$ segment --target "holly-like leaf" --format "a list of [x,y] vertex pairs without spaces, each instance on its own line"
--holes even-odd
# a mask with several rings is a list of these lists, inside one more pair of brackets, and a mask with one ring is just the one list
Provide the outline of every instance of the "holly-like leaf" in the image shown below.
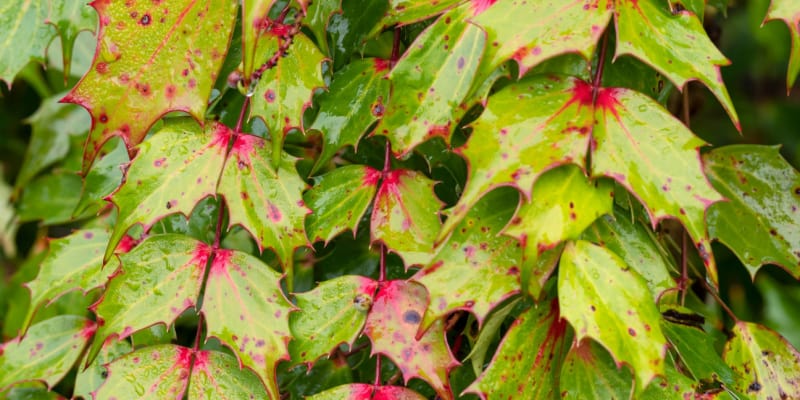
[[618,367],[608,351],[592,340],[585,339],[577,342],[577,345],[571,348],[565,359],[561,370],[560,381],[561,398],[570,399],[621,399],[630,398],[633,393],[633,376],[627,367],[623,366]]
[[388,0],[389,4],[389,9],[383,21],[383,26],[388,27],[396,24],[401,26],[424,20],[439,14],[458,4],[461,0],[442,0],[438,1],[420,0]]
[[413,280],[423,285],[427,289],[430,299],[421,324],[421,330],[427,329],[433,322],[456,310],[465,310],[474,314],[480,326],[487,314],[498,304],[520,291],[519,273],[522,254],[519,242],[511,237],[498,235],[511,217],[517,206],[519,196],[502,190],[496,190],[484,197],[468,214],[448,240],[439,247],[432,261],[413,276]]
[[485,32],[464,18],[465,8],[461,7],[445,14],[416,38],[389,74],[389,79],[393,82],[391,96],[386,108],[386,113],[375,131],[388,137],[397,156],[407,155],[415,146],[434,136],[442,136],[447,140],[457,120],[453,122],[454,110],[469,94],[485,45]]
[[252,370],[240,367],[236,358],[225,353],[214,351],[197,351],[191,370],[190,381],[187,394],[189,399],[264,399],[269,398],[263,385],[258,376]]
[[110,280],[102,298],[92,307],[98,316],[99,326],[96,337],[91,346],[88,361],[92,361],[102,346],[112,338],[123,339],[129,336],[134,332],[159,323],[169,325],[187,309],[195,307],[203,280],[203,275],[211,250],[210,246],[185,236],[172,234],[150,236],[128,253],[120,256],[122,267]]
[[235,20],[238,0],[216,0],[205,2],[189,0],[178,0],[169,2],[148,2],[96,1],[92,3],[100,16],[100,24],[97,49],[92,67],[63,101],[79,104],[92,114],[92,127],[84,153],[83,172],[87,171],[103,144],[112,136],[120,136],[130,148],[142,141],[152,124],[168,111],[185,111],[201,122],[207,106],[207,100],[225,56]]
[[371,125],[384,115],[386,102],[389,94],[389,81],[384,78],[389,66],[388,60],[376,59],[363,59],[352,62],[334,74],[329,90],[318,97],[320,109],[314,122],[309,129],[323,133],[323,148],[314,165],[312,173],[328,162],[341,147],[351,145],[357,148],[358,141]]
[[358,224],[374,198],[381,173],[367,166],[350,165],[338,168],[316,179],[315,186],[304,195],[305,202],[312,211],[306,218],[306,225],[309,236],[313,241],[324,240],[326,245],[338,234],[348,229],[355,235]]
[[325,281],[312,291],[296,294],[298,312],[291,314],[289,321],[294,340],[288,346],[294,362],[312,363],[320,357],[328,354],[343,342],[351,347],[363,329],[367,314],[371,309],[377,285],[372,279],[356,275],[348,275]]
[[385,0],[365,2],[360,0],[343,0],[341,13],[333,15],[330,21],[329,28],[332,44],[331,55],[333,59],[333,69],[337,71],[348,65],[352,59],[354,63],[360,61],[353,56],[364,55],[367,41],[378,35],[377,29],[383,26],[381,22],[389,7],[389,2]]
[[683,365],[689,374],[699,381],[722,383],[730,388],[735,386],[735,374],[715,350],[713,338],[700,328],[670,322],[662,320],[661,325],[668,340],[680,357]]
[[334,14],[342,12],[341,4],[342,0],[334,0],[330,1],[313,1],[308,5],[307,14],[303,21],[303,23],[313,34],[317,44],[324,54],[330,55],[328,44],[327,31],[328,25],[331,18]]
[[538,308],[530,308],[520,314],[508,330],[489,366],[465,391],[477,394],[484,399],[505,398],[553,398],[559,395],[558,385],[560,366],[568,348],[571,338],[567,322],[560,317],[558,302],[553,299],[549,304],[545,303]]
[[732,330],[733,336],[726,344],[723,356],[726,362],[738,375],[735,384],[735,389],[749,396],[760,398],[800,398],[800,353],[782,337],[775,332],[761,325],[741,321],[736,323]]
[[668,3],[659,0],[618,0],[615,4],[617,40],[616,57],[629,54],[652,66],[683,91],[688,80],[699,80],[705,84],[717,98],[728,113],[735,126],[740,129],[739,120],[727,90],[722,80],[719,68],[731,62],[716,48],[706,33],[701,22],[696,15],[688,11],[672,12]]
[[70,370],[80,356],[87,342],[95,332],[96,327],[95,323],[85,318],[72,315],[62,315],[44,321],[31,326],[25,336],[15,338],[8,342],[0,344],[0,393],[16,382],[37,380],[42,381],[50,388],[60,381],[63,376]]
[[800,6],[796,3],[790,0],[772,0],[769,9],[765,18],[765,22],[779,19],[785,22],[789,29],[791,36],[791,49],[787,74],[787,94],[790,92],[800,72]]
[[72,211],[78,203],[82,184],[81,179],[76,173],[62,170],[42,175],[25,185],[22,194],[21,199],[18,203],[18,216],[20,222],[35,221],[41,220],[42,225],[53,225],[66,223],[72,221]]
[[283,265],[290,265],[293,252],[297,247],[309,245],[304,226],[305,217],[310,211],[304,204],[302,193],[306,185],[297,173],[294,164],[294,158],[282,152],[280,167],[274,170],[270,163],[269,142],[252,135],[237,135],[225,164],[219,185],[218,192],[225,198],[230,214],[230,225],[240,224],[253,235],[260,249],[273,248]]
[[194,351],[188,348],[170,344],[146,347],[128,354],[110,363],[107,367],[107,378],[99,388],[92,394],[92,398],[101,399],[139,399],[144,398],[175,399],[182,399],[186,390],[189,381]]
[[800,279],[800,226],[798,218],[800,214],[800,173],[781,157],[777,147],[746,145],[720,147],[704,155],[706,173],[716,189],[730,201],[713,204],[707,214],[709,235],[725,244],[734,252],[754,277],[762,265],[770,263],[779,265],[795,277]]
[[264,55],[258,53],[257,48],[265,41],[269,41],[270,37],[267,33],[273,26],[273,22],[269,18],[269,12],[277,0],[250,0],[242,2],[242,55],[243,75],[249,78],[259,67],[258,63]]
[[354,383],[336,387],[306,398],[309,400],[423,400],[426,398],[410,389],[404,387],[394,386],[376,386],[368,384],[358,383]]
[[85,368],[80,368],[75,379],[75,388],[73,394],[74,397],[80,397],[86,400],[92,399],[91,393],[97,390],[105,380],[107,371],[105,365],[106,365],[125,354],[130,353],[133,349],[130,343],[126,340],[118,340],[104,346],[96,358]]
[[111,200],[117,207],[119,211],[116,224],[105,253],[105,259],[108,260],[119,242],[128,229],[135,224],[142,224],[145,231],[149,230],[153,223],[169,214],[178,213],[188,216],[199,201],[206,197],[215,195],[220,172],[225,160],[225,154],[232,131],[220,124],[208,124],[203,133],[192,120],[182,120],[177,123],[169,123],[161,130],[140,145],[138,154],[131,163],[124,183],[112,196]]
[[293,309],[281,290],[280,282],[281,276],[258,259],[248,254],[230,250],[217,250],[213,259],[205,288],[202,311],[207,320],[208,335],[216,337],[231,348],[241,364],[254,370],[262,380],[271,399],[280,398],[276,378],[276,366],[279,361],[290,359],[287,345],[291,337],[289,326],[289,314]]
[[429,383],[442,399],[453,399],[451,390],[448,376],[450,370],[459,364],[452,354],[446,340],[443,321],[437,321],[418,340],[416,336],[427,304],[427,295],[424,287],[416,283],[399,280],[381,282],[363,331],[372,343],[372,354],[382,354],[390,358],[400,370],[406,383],[412,378],[420,378]]
[[594,339],[608,349],[619,365],[624,362],[630,365],[636,378],[636,393],[640,393],[656,375],[663,373],[666,342],[659,323],[660,316],[644,279],[615,254],[603,247],[581,240],[567,244],[561,258],[558,280],[558,292],[563,316],[572,324],[579,340],[586,337]]
[[385,174],[375,199],[371,220],[372,241],[382,241],[389,249],[403,257],[406,267],[417,264],[427,264],[433,255],[433,241],[440,228],[439,211],[443,203],[436,196],[433,190],[435,183],[419,172],[408,170],[394,170]]

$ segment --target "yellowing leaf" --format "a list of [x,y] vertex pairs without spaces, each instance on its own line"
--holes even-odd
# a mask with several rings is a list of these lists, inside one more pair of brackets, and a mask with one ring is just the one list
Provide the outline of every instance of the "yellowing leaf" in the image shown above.
[[143,348],[119,358],[107,366],[107,378],[101,386],[92,394],[92,398],[112,399],[139,399],[143,398],[176,399],[183,398],[189,381],[194,355],[194,350],[184,347],[171,344],[164,344]]
[[783,399],[800,398],[800,353],[782,337],[775,332],[761,325],[741,321],[736,323],[732,331],[733,336],[725,346],[724,359],[738,375],[735,389],[749,396],[760,399],[779,398]]

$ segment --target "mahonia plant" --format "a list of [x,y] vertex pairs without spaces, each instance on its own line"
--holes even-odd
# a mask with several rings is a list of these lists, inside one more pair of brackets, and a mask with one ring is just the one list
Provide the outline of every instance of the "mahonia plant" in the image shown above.
[[[0,397],[146,398],[371,399],[538,398],[800,398],[800,353],[774,330],[730,315],[725,327],[704,303],[709,297],[728,310],[718,295],[720,275],[710,243],[717,241],[731,249],[754,276],[764,264],[775,264],[800,279],[800,175],[771,146],[739,145],[709,149],[690,129],[689,114],[674,116],[665,104],[669,96],[697,80],[717,99],[737,128],[740,122],[719,70],[729,62],[703,30],[703,12],[721,2],[648,0],[520,1],[516,0],[100,0],[6,1],[0,8],[0,78],[10,84],[28,62],[44,60],[48,44],[59,35],[67,80],[79,31],[90,30],[85,73],[69,91],[44,100],[34,117],[30,148],[13,190],[18,220],[71,228],[28,259],[34,274],[20,281],[4,327],[8,340],[0,346]],[[787,85],[790,89],[800,71],[800,4],[792,0],[773,0],[766,18],[786,21],[793,37]]]

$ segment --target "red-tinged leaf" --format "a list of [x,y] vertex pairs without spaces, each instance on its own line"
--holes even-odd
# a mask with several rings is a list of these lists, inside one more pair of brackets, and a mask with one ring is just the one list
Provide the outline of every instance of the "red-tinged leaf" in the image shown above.
[[781,20],[785,22],[788,27],[790,32],[792,45],[790,55],[787,74],[787,96],[795,82],[800,71],[800,5],[792,0],[772,0],[769,9],[765,18],[765,22],[776,20]]
[[281,289],[280,282],[281,276],[258,259],[248,254],[230,250],[218,250],[213,259],[206,284],[202,310],[207,322],[208,335],[216,337],[232,349],[242,365],[254,370],[262,380],[271,399],[280,398],[276,378],[276,366],[279,361],[289,359],[287,345],[291,337],[289,326],[289,313],[295,309],[285,297]]
[[92,126],[84,154],[83,171],[87,171],[103,144],[112,136],[120,136],[130,148],[142,141],[152,124],[168,111],[185,111],[201,122],[207,106],[207,100],[225,56],[233,29],[238,0],[215,0],[200,2],[193,0],[177,0],[169,2],[131,2],[104,0],[96,0],[92,4],[100,15],[100,24],[96,54],[91,69],[62,101],[80,104],[92,114]]
[[423,286],[415,283],[398,280],[381,283],[365,325],[364,332],[372,343],[372,354],[382,354],[388,357],[398,366],[406,382],[413,378],[423,379],[430,384],[442,399],[453,399],[448,376],[449,371],[459,364],[451,353],[446,340],[443,321],[436,321],[421,338],[415,339],[427,304],[427,295]]
[[333,388],[306,398],[308,400],[423,400],[426,398],[415,392],[405,387],[391,386],[377,386],[361,383],[355,383],[344,385]]
[[187,237],[175,234],[166,234],[149,237],[128,253],[120,256],[122,266],[110,280],[102,298],[92,307],[97,314],[99,326],[87,360],[91,362],[104,344],[113,338],[124,339],[134,332],[159,323],[169,326],[179,316],[188,309],[195,307],[200,291],[203,279],[203,275],[211,250],[210,246]]
[[256,136],[240,134],[236,136],[231,150],[225,163],[218,189],[218,193],[224,197],[230,213],[230,225],[240,224],[253,235],[260,249],[269,248],[274,249],[283,265],[290,265],[294,250],[299,247],[309,245],[304,226],[305,217],[310,211],[304,204],[302,193],[306,185],[296,172],[293,158],[283,152],[279,169],[273,169],[269,162],[270,158],[269,142]]
[[92,393],[92,399],[115,399],[119,400],[151,398],[156,399],[171,399],[180,400],[184,398],[184,394],[188,385],[193,361],[195,354],[194,350],[188,348],[170,344],[146,347],[128,354],[110,363],[107,367],[107,378],[97,391]]
[[[118,340],[104,346],[96,358],[90,363],[83,362],[78,371],[75,381],[75,387],[73,393],[73,398],[81,397],[86,400],[92,399],[91,392],[95,391],[99,388],[106,378],[106,365],[118,358],[133,351],[132,345],[126,340]],[[82,367],[88,364],[86,368]]]
[[498,1],[473,0],[471,5],[473,16],[472,20],[487,31],[488,41],[486,58],[481,69],[491,71],[507,60],[514,59],[519,65],[519,76],[523,76],[529,69],[547,59],[567,53],[578,53],[588,60],[592,58],[597,41],[603,33],[611,17],[613,4],[612,0],[536,1],[496,0]]
[[389,4],[389,9],[382,22],[382,27],[389,27],[393,25],[398,25],[402,26],[427,19],[442,13],[458,4],[462,0],[441,0],[437,1],[423,0],[388,0]]
[[464,391],[479,395],[483,399],[515,399],[520,398],[542,399],[555,398],[559,395],[558,382],[562,361],[568,348],[572,335],[565,320],[560,318],[558,302],[554,299],[549,304],[545,303],[538,308],[530,308],[519,315],[506,333],[488,368]]
[[740,129],[739,120],[720,73],[720,66],[729,65],[729,61],[714,45],[706,33],[701,22],[696,15],[688,11],[673,13],[668,3],[661,0],[616,0],[615,11],[617,39],[616,57],[628,54],[640,59],[657,70],[675,84],[679,89],[684,89],[686,82],[690,80],[698,80],[704,83],[717,98],[728,113],[735,126]]
[[631,398],[633,391],[633,377],[629,369],[624,366],[618,367],[607,350],[592,340],[585,339],[578,342],[571,348],[564,361],[560,376],[560,385],[561,399],[622,399]]
[[338,234],[348,229],[352,231],[354,236],[360,220],[372,202],[376,192],[381,173],[376,170],[366,166],[356,165],[351,165],[338,168],[316,179],[313,188],[305,193],[304,198],[307,205],[313,212],[306,217],[306,229],[313,241],[323,240],[326,245]]
[[432,261],[413,276],[413,280],[425,286],[430,298],[420,326],[422,332],[435,321],[456,310],[465,310],[473,313],[481,327],[487,314],[498,304],[520,291],[520,265],[522,261],[522,251],[518,241],[510,237],[498,235],[516,210],[520,196],[511,189],[493,191],[476,204],[446,242],[440,245]]
[[[653,381],[639,397],[646,399],[681,400],[690,399],[703,399],[707,398],[714,399],[717,397],[701,397],[697,389],[698,383],[680,372],[670,363],[666,363],[663,376],[656,376]],[[737,397],[730,396],[726,397],[720,396],[721,399],[739,399],[744,397]]]
[[775,332],[761,325],[741,321],[736,323],[732,330],[733,336],[726,344],[724,354],[725,361],[738,375],[734,386],[736,390],[759,399],[789,399],[800,398],[800,353],[784,338]]
[[16,382],[29,381],[42,381],[50,388],[60,381],[63,376],[67,374],[80,356],[88,340],[92,338],[96,328],[95,323],[82,317],[67,315],[62,315],[44,321],[31,326],[25,336],[15,338],[10,341],[0,344],[0,393]]
[[289,345],[292,362],[314,363],[320,357],[328,354],[344,342],[351,347],[362,331],[367,315],[371,308],[378,283],[366,277],[354,275],[347,275],[324,281],[312,291],[295,294],[298,312],[291,314],[289,322],[293,338]]
[[241,369],[236,358],[227,354],[215,351],[197,351],[191,371],[190,381],[187,394],[188,399],[265,399],[269,398],[264,386],[258,376],[250,369]]
[[470,92],[485,45],[485,32],[464,18],[466,8],[462,7],[446,13],[416,38],[389,74],[389,79],[393,82],[391,95],[384,116],[374,132],[388,136],[395,154],[399,156],[407,155],[415,146],[434,136],[440,136],[448,140],[451,132],[458,121],[454,121],[456,105],[460,105]]
[[141,223],[146,231],[158,220],[169,214],[178,213],[188,216],[199,201],[206,197],[215,195],[219,177],[225,158],[225,154],[232,131],[220,123],[208,124],[205,131],[201,131],[192,120],[182,120],[178,123],[167,123],[165,127],[139,146],[138,154],[131,163],[124,183],[111,197],[111,201],[117,206],[119,213],[104,258],[108,260],[119,242],[130,227]]
[[433,190],[435,183],[418,172],[409,170],[395,170],[385,174],[375,199],[371,220],[372,241],[382,241],[392,251],[400,255],[404,260],[406,267],[417,264],[427,264],[433,255],[433,241],[440,228],[439,211],[443,203],[436,196]]
[[257,54],[257,48],[262,41],[271,40],[267,33],[273,25],[273,21],[268,18],[269,12],[276,0],[246,0],[242,2],[242,53],[243,75],[248,78],[261,66],[257,63],[263,58],[263,54]]

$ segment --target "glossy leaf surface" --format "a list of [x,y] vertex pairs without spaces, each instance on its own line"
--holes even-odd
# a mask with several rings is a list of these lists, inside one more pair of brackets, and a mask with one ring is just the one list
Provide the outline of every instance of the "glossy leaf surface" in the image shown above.
[[561,371],[560,382],[561,398],[570,399],[623,399],[630,398],[633,392],[633,377],[627,366],[618,366],[606,349],[592,340],[584,339],[571,348],[566,357]]
[[663,321],[661,325],[669,342],[679,355],[687,371],[698,381],[720,382],[729,387],[734,387],[734,373],[715,350],[713,339],[703,330],[696,327]]
[[250,0],[242,2],[242,43],[241,47],[242,51],[243,76],[250,77],[259,67],[259,62],[263,54],[258,54],[257,49],[262,42],[270,40],[271,36],[267,32],[272,26],[272,21],[268,19],[269,12],[277,0]]
[[306,398],[309,400],[422,400],[426,398],[411,390],[404,387],[392,386],[376,386],[360,383],[343,385]]
[[250,369],[241,369],[236,358],[225,353],[214,351],[197,351],[193,362],[187,395],[189,399],[264,399],[269,397],[258,376]]
[[800,6],[791,0],[772,0],[771,4],[766,16],[765,21],[781,19],[789,29],[791,37],[791,49],[787,74],[787,93],[791,90],[800,72]]
[[[78,373],[75,380],[75,387],[73,395],[88,400],[92,398],[91,393],[97,390],[105,380],[107,372],[105,365],[122,356],[130,352],[134,349],[127,340],[121,340],[110,343],[103,347],[98,355],[85,369],[81,368]],[[84,366],[85,362],[79,365]]]
[[438,1],[418,0],[388,0],[389,4],[389,9],[383,22],[384,26],[390,26],[395,24],[404,25],[426,19],[441,13],[459,3],[459,0],[442,0]]
[[152,398],[167,399],[182,399],[188,385],[194,355],[194,351],[188,348],[170,344],[165,344],[143,348],[128,354],[107,365],[107,378],[97,391],[92,394],[93,398],[107,399],[114,398],[121,400],[126,399]]
[[312,1],[308,6],[306,16],[303,21],[304,25],[312,32],[317,43],[324,54],[329,54],[328,47],[327,28],[330,20],[333,14],[341,11],[341,4],[342,0],[334,0],[332,1]]

